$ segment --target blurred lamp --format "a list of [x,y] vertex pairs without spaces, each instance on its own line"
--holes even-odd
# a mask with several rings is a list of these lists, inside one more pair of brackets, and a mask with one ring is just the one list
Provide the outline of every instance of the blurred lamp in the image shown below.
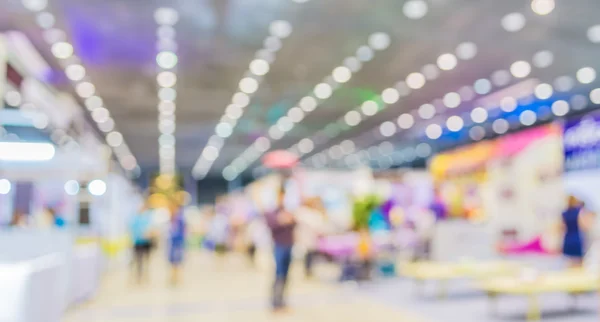
[[0,142],[0,161],[47,161],[52,159],[55,154],[55,148],[52,144],[48,143],[18,142]]
[[88,184],[88,188],[87,188],[89,193],[95,196],[100,196],[104,195],[107,189],[107,187],[106,183],[102,180],[97,179],[92,181]]

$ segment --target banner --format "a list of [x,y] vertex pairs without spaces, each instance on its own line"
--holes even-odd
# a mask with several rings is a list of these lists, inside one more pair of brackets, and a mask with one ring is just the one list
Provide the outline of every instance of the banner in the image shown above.
[[569,172],[594,169],[600,168],[600,114],[594,113],[579,118],[566,121],[564,128],[564,140],[565,172]]

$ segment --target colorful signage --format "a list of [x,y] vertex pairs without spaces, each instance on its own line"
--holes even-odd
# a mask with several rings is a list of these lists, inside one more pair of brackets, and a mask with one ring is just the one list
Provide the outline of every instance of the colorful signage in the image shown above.
[[568,172],[600,168],[600,114],[589,114],[580,118],[566,121],[564,128],[564,143],[565,165],[565,171]]

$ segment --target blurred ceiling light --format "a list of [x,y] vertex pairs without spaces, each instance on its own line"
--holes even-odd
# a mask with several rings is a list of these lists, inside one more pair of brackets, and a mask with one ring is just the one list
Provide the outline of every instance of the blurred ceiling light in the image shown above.
[[162,114],[174,114],[176,107],[175,103],[171,101],[161,101],[158,105],[159,112]]
[[68,180],[64,185],[64,190],[67,195],[74,196],[78,194],[80,190],[80,186],[78,182],[75,180]]
[[121,133],[115,131],[107,134],[106,139],[107,144],[112,147],[116,147],[120,146],[123,142],[123,137]]
[[294,125],[290,118],[286,116],[284,116],[280,118],[279,119],[276,124],[278,124],[277,125],[281,131],[286,132],[290,131],[294,126]]
[[44,10],[47,6],[49,1],[45,0],[22,0],[22,3],[25,8],[31,11],[35,11],[36,12]]
[[205,159],[211,161],[213,161],[217,159],[219,155],[219,150],[216,148],[212,146],[206,146],[202,154]]
[[162,71],[164,72],[160,72],[157,76],[157,82],[160,87],[172,87],[176,84],[177,80],[177,78],[176,74],[170,71]]
[[580,69],[577,72],[576,77],[579,82],[583,84],[589,84],[593,82],[596,78],[596,70],[590,67],[585,67]]
[[43,32],[43,36],[45,41],[50,44],[54,44],[66,40],[66,36],[65,32],[59,29],[53,28],[46,30]]
[[543,50],[536,53],[533,57],[532,62],[533,60],[533,65],[538,68],[546,68],[553,64],[554,58],[554,57],[553,53],[547,50]]
[[179,15],[176,9],[166,7],[162,7],[155,10],[154,15],[155,22],[159,25],[166,25],[170,26],[174,25],[178,22],[179,18]]
[[410,19],[418,19],[422,18],[427,14],[428,10],[428,6],[426,2],[422,0],[410,0],[405,2],[403,8],[403,12],[406,17]]
[[178,58],[176,54],[170,51],[163,51],[158,53],[156,57],[156,61],[159,67],[163,69],[170,69],[176,66],[178,62]]
[[88,82],[82,82],[76,85],[76,91],[79,96],[83,98],[88,98],[94,96],[95,92],[95,87],[92,83]]
[[529,63],[525,61],[516,61],[511,65],[510,70],[512,75],[517,78],[523,78],[527,77],[530,73],[531,71],[531,67]]
[[475,107],[471,112],[471,119],[476,123],[483,123],[487,120],[488,116],[488,113],[486,109],[481,107]]
[[239,83],[239,87],[241,91],[247,94],[251,94],[256,92],[259,86],[258,82],[253,78],[249,77],[246,77],[241,79]]
[[571,90],[574,86],[575,82],[573,78],[569,76],[560,76],[555,79],[554,84],[554,88],[556,91],[563,92],[567,92]]
[[218,136],[223,138],[227,138],[232,135],[233,130],[232,126],[230,124],[226,123],[219,123],[216,127],[215,132]]
[[386,33],[382,32],[377,32],[369,36],[368,42],[370,47],[375,50],[384,50],[388,48],[391,42],[390,36]]
[[56,21],[55,16],[48,12],[40,12],[36,17],[36,21],[39,26],[44,29],[49,29],[53,27]]
[[345,140],[340,143],[340,146],[343,152],[347,154],[352,153],[354,152],[356,148],[354,142],[350,140]]
[[536,113],[530,110],[525,110],[520,114],[519,119],[522,125],[523,124],[525,126],[530,126],[534,124],[537,120],[537,116]]
[[175,40],[176,32],[174,27],[166,25],[164,25],[158,27],[156,33],[157,37],[161,40],[171,41],[175,42]]
[[406,79],[406,84],[412,89],[419,89],[421,88],[425,85],[426,81],[425,77],[420,73],[414,72],[408,75]]
[[305,139],[300,140],[298,144],[298,148],[301,153],[305,154],[309,153],[314,149],[314,145],[313,141],[308,138],[303,138]]
[[249,96],[244,93],[240,92],[237,92],[232,98],[232,103],[237,105],[243,108],[244,107],[245,107],[249,104],[250,100]]
[[339,66],[334,69],[332,75],[334,80],[338,83],[345,83],[351,79],[352,75],[352,73],[350,69],[344,66]]
[[421,118],[426,120],[430,119],[434,117],[436,113],[436,109],[434,105],[428,103],[420,106],[418,110],[418,113]]
[[115,126],[114,120],[112,118],[108,118],[105,122],[99,123],[97,124],[99,129],[103,132],[106,133],[113,131]]
[[255,57],[256,59],[260,59],[265,61],[270,64],[271,63],[275,60],[275,56],[274,53],[266,49],[261,49],[256,52]]
[[553,94],[553,89],[551,85],[544,83],[543,83],[536,86],[534,92],[535,96],[539,99],[546,99],[550,98]]
[[320,83],[315,87],[314,92],[314,93],[316,97],[321,99],[325,99],[329,98],[332,94],[332,90],[331,86],[325,83]]
[[73,64],[68,66],[65,68],[65,73],[67,77],[68,78],[72,81],[82,81],[86,74],[86,70],[85,69],[82,65],[77,64]]
[[595,25],[589,28],[587,32],[587,36],[589,40],[593,43],[600,43],[600,23],[599,25]]
[[404,96],[406,96],[410,94],[411,90],[405,81],[400,81],[396,83],[394,87],[397,89],[401,97]]
[[500,106],[503,111],[508,113],[513,111],[517,108],[518,104],[516,99],[514,97],[508,96],[503,98],[502,98],[500,102]]
[[133,155],[129,154],[130,155],[127,155],[121,159],[120,163],[123,168],[130,171],[134,170],[137,166],[137,161]]
[[448,53],[444,54],[443,54],[438,57],[437,62],[438,67],[442,70],[451,70],[455,68],[457,64],[457,59],[455,58],[457,57],[452,54]]
[[282,44],[280,38],[273,36],[269,37],[267,37],[264,42],[264,48],[269,51],[271,52],[275,52],[282,48]]
[[440,138],[443,132],[442,127],[437,124],[430,124],[430,125],[426,127],[426,131],[425,132],[427,137],[433,140]]
[[159,121],[159,131],[163,134],[174,134],[174,133],[176,129],[176,125],[172,122],[165,122],[161,121],[160,123]]
[[160,146],[174,146],[176,142],[175,136],[171,134],[161,134],[158,141]]
[[478,79],[474,84],[474,89],[477,94],[483,95],[487,94],[491,91],[492,87],[492,86],[491,82],[487,79]]
[[400,96],[398,91],[394,88],[386,88],[382,93],[382,100],[387,104],[393,104],[395,103],[399,100]]
[[553,103],[551,107],[553,113],[557,116],[564,116],[569,113],[570,108],[569,103],[563,100],[558,100]]
[[268,73],[270,69],[270,65],[269,64],[266,60],[260,59],[255,59],[250,63],[249,68],[250,70],[253,74],[258,76],[262,76]]
[[301,108],[297,107],[292,107],[288,112],[288,116],[292,122],[297,123],[301,122],[304,118],[305,114],[303,110]]
[[555,1],[553,0],[532,0],[531,5],[532,10],[537,14],[540,15],[546,15],[550,13],[554,10],[555,6]]
[[383,123],[380,125],[379,131],[380,129],[380,134],[385,137],[389,137],[393,136],[396,132],[396,127],[394,123],[390,121],[387,121]]
[[109,111],[105,108],[104,107],[100,107],[95,109],[91,112],[92,118],[96,123],[102,123],[107,121],[110,116],[110,115]]
[[512,77],[510,73],[508,71],[504,70],[498,70],[491,74],[491,79],[494,85],[499,86],[499,87],[504,86],[510,83]]
[[459,94],[461,99],[463,102],[467,102],[473,100],[475,97],[475,93],[473,89],[469,86],[463,86],[458,90],[458,94]]
[[414,124],[415,122],[413,116],[407,113],[403,113],[405,114],[400,115],[397,120],[397,123],[400,128],[406,130],[406,129],[410,129]]
[[306,96],[301,99],[299,103],[300,107],[306,112],[310,112],[314,110],[317,106],[318,104],[314,97],[308,96]]
[[379,106],[378,105],[375,101],[369,100],[370,101],[365,101],[361,106],[361,110],[365,116],[372,116],[376,114],[379,110]]
[[393,153],[394,149],[395,149],[393,144],[392,143],[388,141],[383,141],[385,142],[380,143],[378,147],[379,153],[383,155],[388,155],[392,153]]
[[55,154],[55,148],[52,144],[48,143],[20,142],[0,142],[0,161],[47,161],[52,159]]
[[282,20],[276,20],[271,23],[269,29],[271,35],[282,39],[286,38],[290,35],[292,31],[292,27],[290,23],[288,21]]
[[525,16],[523,14],[515,12],[516,13],[512,13],[508,14],[502,18],[501,23],[502,26],[506,31],[511,32],[516,32],[521,30],[525,26],[526,22]]
[[277,126],[271,126],[269,129],[269,135],[272,139],[277,140],[281,139],[284,135],[285,133],[280,130]]
[[32,120],[32,122],[33,126],[37,129],[44,129],[48,127],[49,121],[48,117],[44,114],[40,113],[36,113]]
[[479,141],[483,139],[485,136],[485,129],[481,126],[473,126],[469,131],[469,135],[471,139],[475,141]]
[[172,52],[176,52],[178,50],[178,46],[177,43],[174,38],[170,38],[160,37],[157,41],[156,47],[159,52],[166,51]]
[[70,43],[66,42],[57,42],[52,45],[51,50],[53,54],[56,58],[62,59],[66,59],[72,56],[73,54],[73,47]]
[[9,193],[11,191],[12,187],[11,183],[9,180],[5,179],[0,179],[0,193],[1,195],[5,195]]
[[416,155],[421,158],[425,158],[431,155],[432,150],[430,145],[426,143],[421,143],[416,146],[415,151]]
[[446,122],[446,125],[449,130],[453,132],[457,132],[461,130],[463,128],[464,124],[464,123],[463,119],[459,116],[450,116]]
[[421,72],[425,77],[428,80],[432,80],[436,79],[439,75],[440,74],[439,70],[437,66],[432,64],[427,64],[422,68]]
[[478,51],[477,47],[474,43],[470,42],[464,42],[459,45],[456,49],[456,55],[459,59],[464,60],[469,60],[475,57],[476,56]]
[[267,151],[270,147],[270,141],[268,138],[264,137],[259,137],[254,143],[254,145],[258,151],[263,152]]
[[372,59],[374,55],[373,51],[370,47],[366,46],[362,46],[357,50],[356,54],[357,58],[362,62],[366,62],[371,60]]
[[510,126],[507,120],[501,118],[496,120],[495,120],[492,125],[492,128],[495,133],[499,134],[503,134],[507,132],[508,131]]
[[171,88],[160,88],[158,92],[158,96],[161,101],[175,101],[175,100],[177,96],[177,92],[175,89]]
[[354,57],[348,57],[344,60],[343,64],[353,72],[357,72],[361,69],[362,65],[362,64],[358,58]]
[[356,111],[350,111],[346,113],[344,117],[345,122],[350,126],[355,126],[359,124],[361,120],[361,114]]
[[579,94],[573,96],[570,100],[570,104],[574,110],[582,110],[586,108],[588,104],[588,99],[586,96]]
[[593,89],[590,93],[590,99],[592,103],[596,104],[600,104],[600,88],[595,88],[597,89]]
[[443,98],[444,105],[449,108],[454,108],[458,107],[461,103],[461,98],[459,94],[455,92],[450,92],[446,94],[445,94]]
[[17,91],[11,91],[13,90],[6,92],[5,96],[4,98],[7,104],[14,107],[18,107],[22,104],[22,99],[21,94]]
[[101,196],[105,194],[107,190],[107,186],[105,182],[102,180],[97,179],[92,181],[88,184],[87,190],[88,189],[89,194],[96,196]]

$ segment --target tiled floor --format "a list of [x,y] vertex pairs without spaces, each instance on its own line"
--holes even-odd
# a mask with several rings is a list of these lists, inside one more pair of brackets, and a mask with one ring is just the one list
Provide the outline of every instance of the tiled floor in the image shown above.
[[[111,322],[176,322],[209,321],[213,322],[242,321],[330,322],[379,321],[426,322],[420,319],[371,297],[364,297],[354,290],[350,290],[338,284],[306,281],[296,272],[289,289],[290,311],[284,314],[273,315],[268,308],[268,300],[270,281],[269,270],[263,264],[253,269],[243,258],[233,257],[217,260],[208,254],[193,253],[189,255],[184,271],[182,285],[172,288],[167,282],[167,273],[165,264],[158,252],[152,265],[151,282],[145,286],[139,286],[131,283],[127,272],[116,272],[104,277],[100,291],[94,299],[68,312],[64,322],[90,322],[94,321]],[[325,270],[321,274],[332,273]]]

